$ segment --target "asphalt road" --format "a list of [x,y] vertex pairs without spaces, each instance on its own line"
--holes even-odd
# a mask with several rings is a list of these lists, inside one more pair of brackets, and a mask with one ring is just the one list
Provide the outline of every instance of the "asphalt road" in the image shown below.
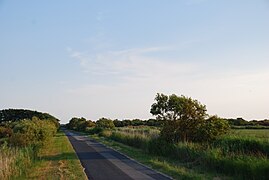
[[170,178],[151,169],[138,163],[119,153],[93,140],[88,137],[72,132],[66,130],[65,132],[69,139],[81,162],[83,167],[85,168],[85,172],[90,180],[121,180],[138,179],[140,180],[145,179],[149,180],[150,179],[167,180],[172,178]]

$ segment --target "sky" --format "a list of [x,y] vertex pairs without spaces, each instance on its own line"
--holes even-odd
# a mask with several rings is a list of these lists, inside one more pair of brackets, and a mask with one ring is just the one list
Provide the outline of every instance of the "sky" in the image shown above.
[[73,117],[83,117],[94,120],[104,117],[115,119],[132,119],[136,118],[145,119],[151,118],[150,108],[157,93],[184,95],[198,100],[207,107],[208,114],[228,118],[234,118],[241,117],[248,120],[269,118],[269,15],[269,0],[171,0],[167,1],[159,0],[115,0],[111,1],[99,0],[45,0],[0,0],[0,109],[19,108],[35,110],[49,113],[60,119],[62,123],[66,123]]

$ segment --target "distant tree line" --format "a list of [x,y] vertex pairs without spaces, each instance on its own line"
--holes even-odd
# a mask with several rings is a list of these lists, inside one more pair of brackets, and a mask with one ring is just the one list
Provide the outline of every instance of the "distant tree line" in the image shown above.
[[90,120],[86,120],[86,119],[82,117],[80,118],[74,117],[68,122],[70,123],[66,124],[66,128],[79,131],[85,131],[89,128],[95,127],[96,123]]
[[117,120],[113,120],[114,125],[117,127],[134,126],[151,126],[160,127],[165,123],[161,120],[153,119],[143,120],[139,119],[127,120],[129,119],[124,120],[120,120],[116,119]]
[[232,118],[228,118],[230,119],[224,119],[228,121],[231,126],[268,126],[269,128],[269,121],[268,119],[262,120],[255,120],[247,121],[242,118],[238,118],[234,119]]
[[96,127],[100,128],[111,129],[115,127],[137,126],[151,126],[160,127],[162,126],[164,122],[162,120],[152,119],[147,120],[135,119],[131,120],[127,119],[123,120],[117,120],[119,119],[112,120],[108,118],[101,118],[95,122],[96,121],[88,120],[87,120],[83,117],[80,118],[74,117],[66,124],[66,127],[69,129],[80,131],[86,131],[90,129],[91,128]]

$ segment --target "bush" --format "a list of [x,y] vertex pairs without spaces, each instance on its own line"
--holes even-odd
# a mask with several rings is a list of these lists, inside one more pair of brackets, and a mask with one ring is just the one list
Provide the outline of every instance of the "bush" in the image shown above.
[[85,131],[90,134],[92,135],[95,134],[100,134],[98,133],[102,132],[103,129],[98,127],[93,127],[95,128],[86,128],[86,130]]
[[24,147],[30,145],[37,146],[41,146],[45,144],[56,134],[57,130],[57,129],[53,123],[49,121],[43,121],[38,119],[35,119],[31,120],[23,120],[16,123],[13,129],[14,133],[10,138],[9,141],[12,144],[16,146],[20,146]]
[[107,129],[105,129],[99,132],[99,134],[100,136],[108,138],[109,137],[112,135],[112,131]]
[[8,127],[6,127],[0,126],[0,140],[2,138],[6,138],[10,137],[13,133],[12,129]]
[[215,140],[222,135],[227,133],[230,128],[229,123],[226,121],[221,119],[216,116],[213,116],[209,118],[200,126],[196,135],[195,135],[193,140],[197,142],[201,142],[211,141]]
[[104,118],[99,119],[96,123],[96,127],[106,129],[111,129],[115,128],[115,126],[112,120]]

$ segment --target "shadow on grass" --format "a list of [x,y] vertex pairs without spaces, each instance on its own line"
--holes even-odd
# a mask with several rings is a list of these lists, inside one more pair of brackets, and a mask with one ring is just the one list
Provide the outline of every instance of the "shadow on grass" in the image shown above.
[[75,153],[63,153],[61,154],[48,156],[44,156],[40,159],[45,160],[55,161],[64,160],[68,160],[77,159],[77,157]]
[[[64,160],[68,160],[77,159],[77,156],[78,156],[80,160],[96,160],[113,159],[118,159],[123,160],[127,159],[126,157],[119,154],[115,152],[104,152],[104,153],[106,157],[105,157],[98,152],[81,152],[77,153],[77,155],[76,157],[76,153],[64,153],[56,155],[49,156],[45,156],[41,158],[42,160],[57,161]],[[109,155],[111,154],[112,156]]]
[[80,152],[82,153],[77,153],[77,156],[76,155],[75,153],[64,153],[56,155],[50,156],[46,156],[42,157],[42,160],[56,161],[65,160],[79,159],[76,157],[78,156],[80,160],[90,160],[107,159],[98,153],[96,152]]

